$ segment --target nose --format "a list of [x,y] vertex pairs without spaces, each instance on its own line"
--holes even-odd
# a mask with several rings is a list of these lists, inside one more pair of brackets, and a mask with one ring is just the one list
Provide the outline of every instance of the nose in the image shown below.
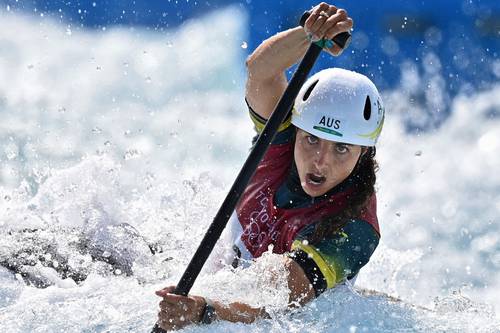
[[314,166],[320,171],[324,170],[328,165],[329,161],[329,149],[328,145],[322,142],[319,146],[317,150],[315,152],[313,159]]

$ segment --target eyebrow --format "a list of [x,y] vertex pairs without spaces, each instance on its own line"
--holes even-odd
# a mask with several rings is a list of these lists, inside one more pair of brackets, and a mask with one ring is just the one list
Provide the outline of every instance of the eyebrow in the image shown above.
[[[335,142],[336,145],[343,145],[351,147],[355,145],[352,144],[345,143],[339,142]],[[303,131],[312,137],[319,139],[320,139],[319,137],[311,133],[309,133],[305,131]]]

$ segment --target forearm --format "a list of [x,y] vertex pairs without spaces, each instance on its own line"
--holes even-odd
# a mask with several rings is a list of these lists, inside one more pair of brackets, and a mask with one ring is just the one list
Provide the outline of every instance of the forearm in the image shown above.
[[215,310],[216,318],[222,320],[233,322],[251,323],[260,318],[269,318],[269,316],[266,312],[264,308],[255,308],[250,306],[246,304],[237,302],[228,304],[227,305],[220,302],[213,302],[212,304]]
[[[283,256],[283,263],[287,271],[288,288],[290,290],[288,307],[295,307],[305,304],[314,298],[314,291],[309,281],[302,268],[293,260],[287,256]],[[221,320],[236,322],[251,323],[260,318],[270,318],[269,314],[265,311],[265,308],[255,308],[243,303],[235,302],[227,305],[220,302],[212,302],[211,303],[215,310],[216,317]]]
[[309,44],[306,33],[302,27],[297,27],[279,33],[264,41],[247,59],[247,65],[249,74],[255,78],[268,79],[273,78],[277,75],[282,74],[287,69],[299,61],[304,55]]
[[265,119],[269,118],[276,104],[286,88],[287,82],[285,70],[294,64],[305,54],[308,44],[306,35],[303,28],[299,27],[279,33],[263,42],[252,54],[247,61],[248,78],[246,85],[246,97],[248,102],[255,112]]

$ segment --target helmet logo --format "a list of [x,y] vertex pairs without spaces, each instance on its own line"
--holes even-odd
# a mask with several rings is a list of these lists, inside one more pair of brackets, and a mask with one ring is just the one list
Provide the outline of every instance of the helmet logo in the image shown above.
[[337,131],[340,128],[341,124],[341,120],[339,119],[331,118],[323,115],[320,119],[316,126],[313,126],[314,129],[330,134],[341,137],[343,136],[343,134]]
[[340,120],[324,116],[322,116],[319,122],[319,125],[322,125],[330,128],[339,129],[341,121]]

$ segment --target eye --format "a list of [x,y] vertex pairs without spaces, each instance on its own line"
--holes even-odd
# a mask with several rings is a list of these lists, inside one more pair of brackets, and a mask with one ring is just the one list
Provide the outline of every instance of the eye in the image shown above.
[[315,136],[308,135],[307,137],[306,135],[307,142],[312,145],[318,143],[318,138]]
[[341,153],[339,154],[344,154],[348,152],[349,150],[348,146],[346,145],[341,144],[337,144],[336,146],[335,144],[335,148],[336,152]]

